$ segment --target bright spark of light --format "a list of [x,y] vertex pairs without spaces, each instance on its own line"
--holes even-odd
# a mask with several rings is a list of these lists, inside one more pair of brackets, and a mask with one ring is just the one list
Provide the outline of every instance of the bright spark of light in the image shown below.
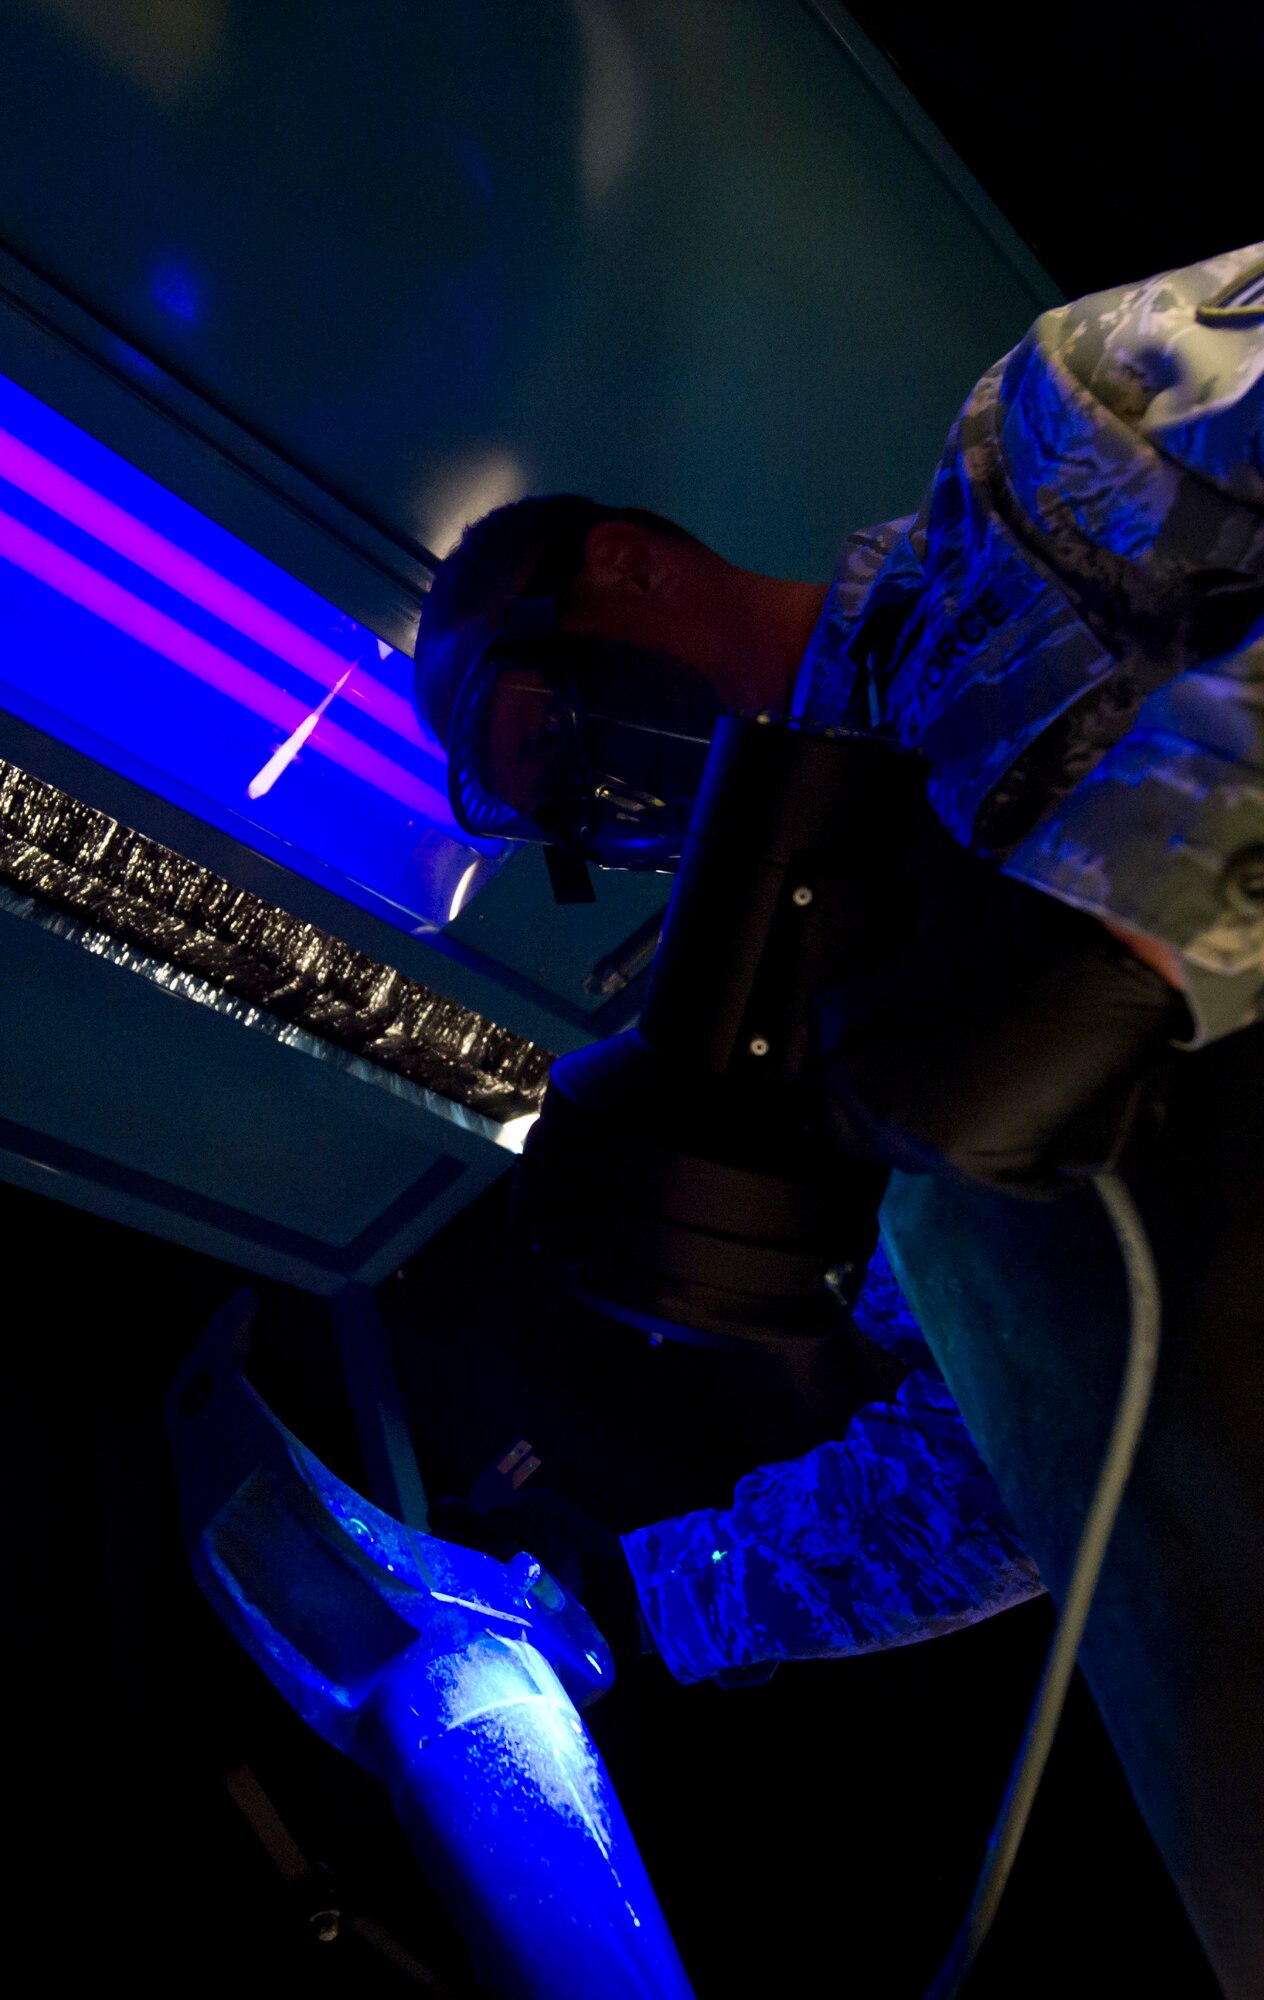
[[539,1116],[538,1112],[525,1113],[502,1124],[495,1136],[495,1143],[506,1149],[521,1154],[528,1133]]
[[452,922],[457,917],[468,898],[479,864],[476,857],[462,873],[454,892],[447,921]]
[[267,794],[298,754],[335,698],[348,680],[353,669],[349,667],[335,685],[312,712],[306,716],[285,742],[281,744],[247,786],[247,796],[254,801]]

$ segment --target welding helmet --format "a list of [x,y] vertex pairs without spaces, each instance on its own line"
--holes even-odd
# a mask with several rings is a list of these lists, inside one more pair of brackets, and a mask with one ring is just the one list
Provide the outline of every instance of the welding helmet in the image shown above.
[[475,657],[457,692],[448,729],[449,794],[455,819],[468,834],[556,845],[601,867],[670,871],[678,862],[722,702],[699,670],[671,653],[558,631],[555,599],[518,599]]

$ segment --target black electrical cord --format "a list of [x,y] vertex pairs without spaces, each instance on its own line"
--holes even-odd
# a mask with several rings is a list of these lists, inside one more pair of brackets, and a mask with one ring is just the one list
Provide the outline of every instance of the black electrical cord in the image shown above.
[[955,2000],[992,1924],[1017,1853],[1054,1738],[1102,1566],[1149,1411],[1160,1346],[1161,1293],[1151,1245],[1138,1210],[1121,1178],[1106,1172],[1090,1177],[1111,1224],[1125,1267],[1129,1299],[1129,1341],[1113,1423],[1036,1698],[968,1910],[925,2000]]

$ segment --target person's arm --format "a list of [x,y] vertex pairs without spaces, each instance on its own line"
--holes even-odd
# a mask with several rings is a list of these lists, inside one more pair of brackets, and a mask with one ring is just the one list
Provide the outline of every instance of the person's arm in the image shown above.
[[1264,634],[1261,630],[1233,656],[1185,672],[1145,701],[1131,730],[1008,859],[1006,873],[1092,915],[1185,994],[1193,1021],[1195,1046],[1258,1020],[1264,1003]]
[[[931,800],[944,825],[999,868],[993,880],[946,855],[919,897],[918,933],[889,981],[887,1017],[857,1024],[843,1005],[823,1026],[825,1106],[839,1144],[912,1171],[948,1171],[991,1185],[1051,1194],[1065,1171],[1107,1166],[1118,1156],[1147,1076],[1171,1043],[1198,1047],[1264,1016],[1264,323],[1199,317],[1263,263],[1249,250],[1048,312],[970,395],[913,533],[924,560],[891,647],[862,630],[862,649],[888,725],[931,763]],[[1011,844],[989,807],[1017,774],[1020,806],[1048,806]],[[1043,760],[1036,746],[1065,717]]]
[[730,1509],[704,1510],[636,1530],[621,1539],[647,1625],[671,1673],[683,1683],[731,1676],[791,1659],[847,1656],[925,1640],[992,1615],[1041,1591],[1040,1579],[944,1385],[929,1373],[910,1374],[893,1400],[858,1411],[841,1442],[824,1444],[799,1460],[760,1468],[739,1481]]
[[622,1536],[624,1554],[637,1588],[641,1618],[672,1673],[686,1683],[714,1676],[724,1684],[766,1678],[783,1659],[849,1655],[920,1641],[998,1612],[1042,1590],[1040,1579],[944,1385],[881,1246],[872,1258],[854,1316],[864,1335],[911,1368],[897,1395],[858,1411],[844,1436],[794,1461],[761,1468],[740,1480],[730,1508],[702,1510]]
[[993,429],[1004,508],[1141,690],[1151,688],[1131,727],[1007,859],[1008,873],[1098,917],[1114,936],[1188,998],[1196,1045],[1257,1019],[1264,990],[1264,322],[1257,311],[1234,309],[1242,287],[1252,297],[1264,268],[1264,244],[1256,246],[1069,305],[1038,322],[1004,374]]

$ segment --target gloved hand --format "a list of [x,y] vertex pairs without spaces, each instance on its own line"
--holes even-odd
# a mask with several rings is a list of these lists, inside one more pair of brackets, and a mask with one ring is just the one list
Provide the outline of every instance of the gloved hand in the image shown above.
[[911,1172],[944,1172],[985,1185],[1037,1196],[1053,1194],[1066,1173],[1110,1166],[1123,1144],[1147,1074],[1165,1044],[1189,1031],[1188,1013],[1179,995],[1091,917],[1001,873],[995,865],[961,849],[927,805],[912,835],[900,891],[909,901],[908,941],[882,964],[822,999],[817,1019],[819,1057],[814,1080],[827,1127],[841,1148]]
[[441,1538],[483,1551],[504,1562],[522,1550],[532,1554],[588,1612],[612,1650],[617,1667],[641,1653],[656,1650],[641,1614],[635,1585],[617,1534],[580,1507],[557,1492],[532,1486],[484,1511],[465,1501],[444,1499],[430,1509],[430,1531]]

